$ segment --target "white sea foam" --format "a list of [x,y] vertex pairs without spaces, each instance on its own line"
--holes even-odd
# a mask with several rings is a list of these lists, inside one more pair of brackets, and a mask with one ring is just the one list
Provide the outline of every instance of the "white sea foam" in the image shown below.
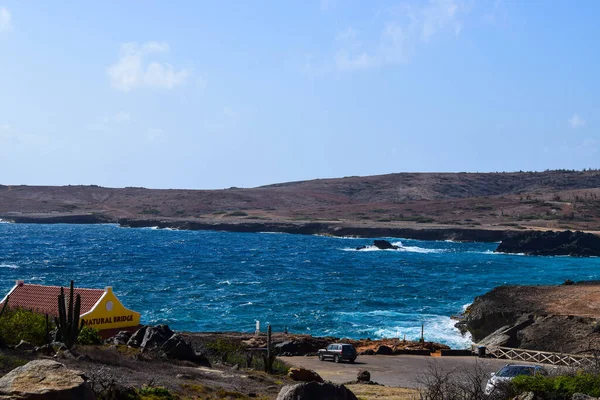
[[[426,341],[440,342],[448,345],[454,349],[464,349],[469,348],[473,342],[470,334],[462,335],[458,329],[453,325],[457,322],[448,317],[441,316],[425,319],[424,330],[424,337]],[[374,330],[374,336],[379,338],[388,337],[396,337],[399,335],[403,339],[405,334],[408,341],[420,338],[421,332],[421,325],[408,327],[404,326],[390,326]]]
[[449,251],[445,249],[436,249],[424,248],[416,246],[403,246],[401,242],[395,242],[391,244],[400,247],[397,249],[380,249],[372,245],[364,247],[359,249],[355,248],[344,248],[340,250],[344,251],[348,251],[371,252],[377,251],[398,252],[419,253],[423,254],[438,253],[443,253]]
[[229,280],[226,280],[218,282],[219,285],[225,284],[227,285],[231,285],[231,282]]
[[462,309],[462,313],[465,313],[467,309],[472,303],[469,303],[465,304],[461,307]]
[[0,268],[16,269],[21,268],[17,265],[11,264],[0,264]]

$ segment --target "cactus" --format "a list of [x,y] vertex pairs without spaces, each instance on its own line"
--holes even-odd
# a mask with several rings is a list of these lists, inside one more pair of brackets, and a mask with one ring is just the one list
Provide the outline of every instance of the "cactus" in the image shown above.
[[3,306],[1,311],[0,312],[0,317],[2,316],[7,308],[9,300],[9,296],[6,296],[6,299]]
[[61,286],[61,292],[58,298],[58,306],[59,316],[54,318],[60,338],[69,350],[74,345],[84,324],[83,320],[80,321],[80,312],[81,298],[78,293],[74,302],[74,283],[72,280],[70,285],[69,301],[67,305],[63,288]]
[[271,374],[272,372],[273,363],[275,359],[275,353],[273,352],[272,343],[272,330],[271,325],[268,325],[267,334],[267,353],[264,359],[265,368],[265,372]]

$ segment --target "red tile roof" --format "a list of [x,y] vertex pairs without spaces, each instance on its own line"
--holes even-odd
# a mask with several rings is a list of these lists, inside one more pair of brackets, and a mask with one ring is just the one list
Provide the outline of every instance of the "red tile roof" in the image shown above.
[[[60,293],[60,286],[49,286],[30,284],[20,284],[15,287],[13,291],[9,294],[8,308],[22,308],[31,310],[43,314],[48,314],[51,316],[58,316],[58,297]],[[78,293],[81,297],[81,306],[80,315],[90,311],[96,303],[105,292],[103,289],[94,289],[74,288],[74,299]],[[68,303],[69,287],[64,287],[64,291]]]

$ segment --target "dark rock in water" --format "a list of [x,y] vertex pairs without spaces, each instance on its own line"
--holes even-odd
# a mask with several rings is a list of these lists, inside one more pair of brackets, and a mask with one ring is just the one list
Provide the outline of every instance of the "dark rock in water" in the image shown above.
[[278,395],[276,400],[349,400],[357,400],[357,397],[348,389],[344,385],[340,385],[329,383],[308,382],[292,385],[288,385],[283,387]]
[[373,244],[376,247],[379,249],[384,249],[382,250],[389,249],[399,249],[399,247],[394,245],[389,242],[385,240],[375,240]]
[[[395,250],[399,249],[400,247],[392,244],[388,241],[384,240],[374,240],[373,245],[374,246],[379,249],[384,250],[392,249]],[[369,246],[360,246],[362,247],[357,247],[356,250],[362,250],[367,248]]]
[[505,253],[523,253],[529,255],[557,255],[580,256],[600,256],[600,237],[595,235],[578,231],[574,232],[570,231],[554,232],[549,231],[545,232],[533,231],[511,233],[503,240],[495,251]]

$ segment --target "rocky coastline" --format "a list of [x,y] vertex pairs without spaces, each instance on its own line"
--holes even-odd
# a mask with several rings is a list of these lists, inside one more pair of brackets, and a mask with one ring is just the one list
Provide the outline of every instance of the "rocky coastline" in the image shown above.
[[563,353],[592,353],[600,350],[600,282],[569,282],[556,286],[500,286],[483,295],[476,298],[466,311],[464,320],[458,323],[458,327],[471,333],[474,342],[482,346],[497,346]]
[[206,230],[253,233],[264,232],[272,232],[311,235],[327,235],[339,237],[362,237],[366,238],[393,237],[422,240],[448,240],[470,242],[501,242],[510,231],[503,229],[480,229],[474,228],[440,227],[415,228],[371,225],[362,225],[349,223],[327,222],[263,221],[229,221],[209,220],[205,221],[177,219],[147,219],[113,218],[100,214],[31,215],[21,214],[4,214],[0,216],[4,222],[35,224],[99,224],[112,223],[131,228],[154,227],[161,229],[194,230]]
[[560,232],[546,231],[511,232],[505,236],[495,252],[508,253],[519,253],[528,255],[551,256],[561,255],[574,256],[600,256],[600,237],[592,234],[578,231],[574,232],[568,230]]

